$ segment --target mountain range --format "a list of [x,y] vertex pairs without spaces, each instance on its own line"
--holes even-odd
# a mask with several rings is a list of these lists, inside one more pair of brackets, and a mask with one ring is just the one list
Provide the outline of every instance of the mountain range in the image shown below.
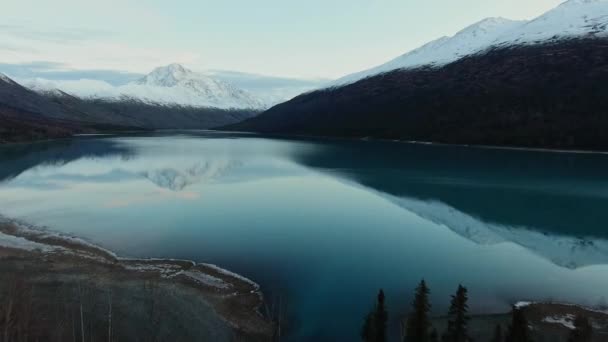
[[54,81],[37,78],[23,80],[24,85],[40,93],[62,91],[84,99],[101,99],[111,101],[133,100],[155,105],[175,105],[187,107],[202,107],[224,109],[247,109],[260,110],[266,107],[263,101],[244,90],[236,87],[229,83],[188,69],[179,64],[173,64],[157,68],[148,74],[137,80],[124,85],[113,86],[103,81],[97,80]]
[[444,36],[376,67],[342,77],[330,84],[334,86],[345,85],[371,76],[398,69],[408,69],[425,66],[442,66],[467,56],[486,51],[491,48],[539,44],[549,41],[590,35],[595,36],[603,36],[607,35],[608,15],[608,3],[604,0],[570,0],[532,20],[514,20],[498,17],[486,18],[463,29],[451,37]]
[[23,85],[0,73],[0,131],[3,141],[27,140],[34,138],[55,137],[107,129],[165,129],[172,128],[205,129],[237,122],[261,112],[264,104],[249,93],[226,82],[208,77],[191,71],[178,64],[173,64],[155,69],[149,74],[136,81],[123,86],[99,86],[100,81],[86,81],[94,85],[91,87],[82,87],[83,83],[77,81],[71,87],[69,82],[60,83],[61,89],[53,81],[39,80],[31,80]]
[[570,0],[530,21],[515,21],[499,18],[486,19],[464,29],[451,37],[443,37],[376,67],[340,78],[325,88],[304,94],[278,105],[251,119],[226,127],[227,129],[270,133],[316,135],[360,138],[365,137],[450,143],[565,148],[608,149],[608,140],[603,133],[608,126],[608,101],[604,90],[608,80],[608,0]]
[[27,132],[27,123],[36,122],[37,132],[49,126],[64,134],[75,129],[97,127],[158,129],[175,128],[191,129],[214,128],[268,133],[314,135],[356,138],[377,138],[427,142],[580,149],[608,149],[608,137],[604,133],[608,125],[608,97],[604,95],[608,80],[608,0],[570,0],[534,19],[517,21],[500,18],[487,18],[463,29],[451,37],[442,37],[375,67],[348,75],[331,82],[301,82],[297,85],[287,78],[274,78],[231,72],[195,72],[177,64],[160,67],[126,84],[115,85],[99,80],[51,80],[40,78],[0,78],[0,117],[5,119],[4,130]]

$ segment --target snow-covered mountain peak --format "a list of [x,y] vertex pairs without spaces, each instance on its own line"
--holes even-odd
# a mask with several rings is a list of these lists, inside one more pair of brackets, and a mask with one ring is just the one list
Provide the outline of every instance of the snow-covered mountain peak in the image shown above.
[[522,23],[519,21],[513,20],[501,17],[490,17],[479,21],[463,29],[454,35],[455,36],[466,34],[472,34],[470,35],[493,33],[496,29],[501,30],[515,24]]
[[247,92],[228,83],[204,74],[192,71],[179,64],[176,63],[156,68],[147,75],[136,81],[121,87],[121,91],[126,95],[144,99],[148,101],[193,106],[225,108],[243,108],[260,109],[265,107],[264,103]]
[[441,66],[455,61],[465,56],[479,53],[496,46],[505,46],[535,44],[566,38],[591,36],[598,37],[608,36],[608,0],[569,0],[530,21],[516,21],[498,17],[484,19],[461,30],[451,37],[443,37],[435,40],[379,66],[366,70],[345,76],[329,84],[330,87],[346,85],[368,77],[398,69],[407,69],[425,66]]
[[191,71],[185,68],[185,67],[178,63],[173,63],[163,67],[159,67],[155,69],[160,70],[161,70],[165,69],[175,73],[175,72],[182,73],[191,72]]
[[181,81],[185,79],[194,77],[195,73],[179,64],[175,63],[165,66],[156,68],[151,72],[134,83],[144,85],[171,87],[177,85]]
[[608,0],[571,0],[561,4],[555,8],[509,32],[498,37],[493,45],[535,44],[558,39],[577,37],[593,36],[600,37],[608,35]]
[[440,65],[448,63],[470,54],[474,53],[490,45],[499,36],[521,25],[525,22],[496,17],[484,19],[461,30],[451,37],[441,37],[405,54],[377,67],[343,77],[333,82],[330,86],[338,86],[348,84],[370,76],[397,69],[412,68],[427,65]]
[[102,81],[85,79],[70,81],[53,81],[42,79],[25,79],[20,81],[25,85],[36,92],[48,95],[59,95],[59,90],[65,95],[71,95],[83,98],[99,98],[114,101],[139,101],[154,105],[232,109],[254,109],[258,110],[267,107],[264,102],[246,91],[226,82],[207,75],[195,72],[186,68],[179,64],[172,64],[156,68],[151,72],[138,80],[124,85],[114,86]]

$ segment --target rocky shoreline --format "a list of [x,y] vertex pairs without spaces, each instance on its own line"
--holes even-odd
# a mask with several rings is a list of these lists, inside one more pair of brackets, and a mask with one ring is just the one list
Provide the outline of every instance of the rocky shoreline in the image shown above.
[[[5,302],[12,297],[23,295],[15,292],[19,288],[32,288],[28,300],[19,300],[20,304],[27,302],[37,307],[33,311],[41,317],[20,317],[19,321],[28,321],[32,326],[27,330],[38,331],[41,337],[59,334],[90,334],[93,340],[108,340],[108,335],[113,335],[115,340],[129,340],[135,339],[158,340],[270,341],[275,327],[261,312],[264,302],[259,286],[252,281],[213,265],[195,263],[191,261],[155,259],[125,259],[80,239],[35,229],[10,220],[0,220],[0,301]],[[90,325],[80,323],[78,316],[84,311],[85,320]],[[114,325],[109,323],[108,317],[114,316]],[[54,313],[58,308],[63,308],[61,313]],[[61,316],[61,322],[51,322]],[[88,294],[83,301],[83,291]]]

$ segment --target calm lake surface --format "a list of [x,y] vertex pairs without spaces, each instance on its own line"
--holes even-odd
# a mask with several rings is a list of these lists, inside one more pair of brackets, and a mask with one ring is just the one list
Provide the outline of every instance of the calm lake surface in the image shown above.
[[0,147],[0,214],[78,236],[129,257],[171,257],[213,263],[244,275],[261,284],[270,304],[280,298],[289,315],[291,341],[356,341],[364,315],[371,306],[378,288],[384,288],[392,318],[407,312],[414,287],[424,277],[431,287],[434,313],[442,314],[459,282],[469,287],[473,312],[503,312],[517,300],[557,300],[592,305],[604,304],[608,295],[608,155],[518,151],[382,142],[268,139],[253,135],[201,132],[115,137],[84,137],[71,140]]

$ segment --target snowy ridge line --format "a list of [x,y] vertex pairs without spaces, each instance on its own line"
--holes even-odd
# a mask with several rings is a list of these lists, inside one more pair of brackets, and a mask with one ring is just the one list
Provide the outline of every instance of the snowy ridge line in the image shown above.
[[[167,258],[135,258],[119,257],[113,252],[80,238],[57,232],[52,232],[46,227],[38,227],[16,219],[11,219],[0,215],[0,225],[4,224],[16,228],[15,234],[0,232],[0,247],[18,249],[28,251],[38,251],[42,253],[66,253],[94,259],[103,262],[118,263],[125,269],[140,272],[158,272],[162,278],[171,278],[183,275],[201,284],[218,288],[225,289],[232,287],[232,283],[206,273],[204,267],[220,274],[247,284],[253,288],[252,292],[259,292],[260,286],[252,280],[213,264],[197,263],[191,260]],[[59,243],[66,242],[69,247],[54,244],[53,242]],[[78,247],[86,248],[84,251]],[[88,248],[94,252],[88,252]],[[202,269],[197,268],[199,265]]]
[[460,59],[464,57],[486,52],[491,49],[520,46],[526,46],[575,38],[601,38],[608,37],[608,0],[571,0],[563,3],[541,15],[531,20],[516,21],[498,17],[484,19],[465,28],[450,37],[444,36],[423,45],[385,63],[372,68],[347,75],[327,84],[325,88],[333,88],[351,84],[360,80],[395,70],[404,69],[413,69],[421,67],[440,67]]
[[0,72],[0,80],[4,82],[11,83],[11,84],[15,82],[14,81],[6,75]]
[[104,81],[88,79],[72,80],[51,80],[40,78],[17,78],[16,80],[28,88],[43,95],[62,96],[74,96],[84,99],[99,99],[112,102],[132,101],[157,106],[191,108],[213,108],[227,110],[262,110],[268,108],[269,104],[246,91],[226,82],[207,75],[189,70],[178,64],[173,64],[157,68],[139,80],[127,84],[115,86]]

